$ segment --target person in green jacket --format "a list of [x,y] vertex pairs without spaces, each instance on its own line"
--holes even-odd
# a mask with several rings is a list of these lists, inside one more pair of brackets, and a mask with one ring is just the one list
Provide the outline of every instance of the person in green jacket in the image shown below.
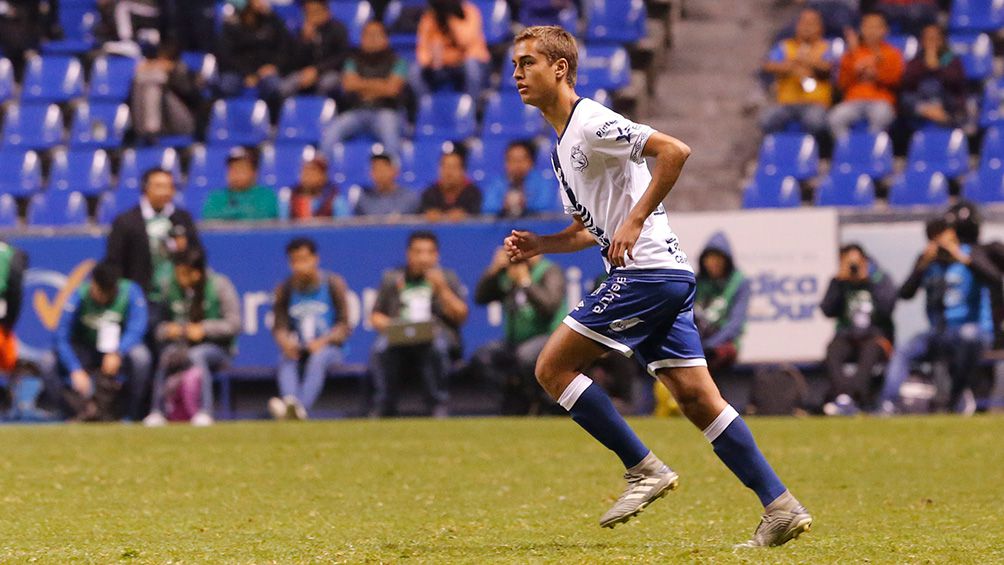
[[752,291],[751,282],[736,266],[730,244],[724,233],[718,232],[711,237],[699,259],[700,267],[696,277],[697,284],[694,313],[709,367],[720,372],[729,368],[735,363],[740,347],[741,338],[745,328]]
[[203,220],[240,221],[274,220],[279,218],[277,195],[274,191],[258,183],[258,154],[253,148],[235,147],[227,155],[227,187],[210,192],[203,208]]

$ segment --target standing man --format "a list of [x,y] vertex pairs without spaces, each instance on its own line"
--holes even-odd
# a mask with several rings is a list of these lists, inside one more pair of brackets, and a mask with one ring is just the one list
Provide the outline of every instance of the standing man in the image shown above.
[[[696,283],[693,270],[668,223],[662,203],[679,176],[691,150],[685,143],[629,120],[591,100],[579,97],[574,90],[578,50],[573,36],[557,26],[539,26],[527,28],[514,39],[513,74],[522,101],[538,108],[559,135],[552,159],[566,211],[575,217],[571,225],[558,234],[543,236],[515,229],[504,243],[512,262],[521,262],[539,254],[572,252],[598,245],[611,276],[573,310],[551,336],[537,361],[536,376],[544,388],[589,434],[618,455],[626,469],[628,487],[599,523],[608,528],[627,521],[677,486],[679,477],[646,447],[617,412],[605,392],[580,371],[610,349],[635,357],[672,392],[685,415],[703,432],[724,464],[747,486],[754,491],[765,508],[763,520],[745,547],[782,545],[810,528],[812,517],[781,482],[760,451],[743,419],[721,396],[708,370],[693,313]],[[644,157],[654,157],[654,176],[648,172]]]

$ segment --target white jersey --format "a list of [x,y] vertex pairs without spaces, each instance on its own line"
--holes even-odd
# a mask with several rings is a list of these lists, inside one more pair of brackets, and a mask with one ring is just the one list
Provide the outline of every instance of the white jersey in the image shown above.
[[[588,98],[580,98],[574,105],[565,130],[559,138],[551,156],[565,212],[578,217],[602,248],[605,268],[611,270],[605,255],[612,236],[647,189],[652,178],[642,154],[644,146],[654,130],[648,126],[632,122],[619,114]],[[664,207],[660,204],[655,212],[646,219],[638,241],[632,252],[634,259],[627,258],[625,269],[675,269],[694,273],[686,255],[681,249],[678,238],[670,228]]]

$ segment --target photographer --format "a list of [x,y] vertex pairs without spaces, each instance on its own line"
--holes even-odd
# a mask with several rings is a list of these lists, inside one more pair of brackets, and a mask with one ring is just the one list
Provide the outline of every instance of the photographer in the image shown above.
[[960,242],[955,230],[941,217],[929,222],[927,226],[928,245],[917,260],[913,271],[900,290],[900,298],[910,300],[922,286],[926,295],[926,307],[930,329],[916,336],[896,351],[890,361],[883,390],[881,411],[886,414],[895,412],[900,387],[907,377],[911,363],[930,355],[946,359],[952,382],[949,406],[956,407],[964,391],[969,387],[984,350],[989,346],[992,336],[992,322],[990,310],[990,289],[1002,283],[1001,273],[980,247]]
[[[892,316],[897,297],[897,290],[889,276],[874,264],[858,243],[842,246],[839,253],[839,271],[831,281],[820,307],[825,316],[836,319],[836,334],[827,349],[825,362],[830,385],[824,412],[829,415],[847,415],[855,413],[866,400],[870,380],[877,365],[887,359],[891,350],[894,332]],[[857,363],[851,375],[844,374],[844,365],[853,360]]]

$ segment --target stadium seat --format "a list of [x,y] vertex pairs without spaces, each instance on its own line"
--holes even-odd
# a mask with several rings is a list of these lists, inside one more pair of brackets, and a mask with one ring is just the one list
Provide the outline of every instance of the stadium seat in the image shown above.
[[952,32],[994,32],[1004,27],[1004,3],[999,0],[952,0],[950,9],[948,27]]
[[759,155],[758,169],[763,171],[767,176],[792,176],[799,180],[806,180],[818,175],[819,161],[818,145],[812,135],[779,133],[765,136],[761,145]]
[[296,0],[269,0],[272,11],[284,21],[291,34],[298,34],[303,25],[303,11],[299,4]]
[[68,2],[62,1],[59,6],[59,19],[64,35],[62,39],[45,42],[41,47],[44,54],[73,55],[86,52],[93,48],[95,40],[93,30],[99,19],[96,3],[86,2]]
[[8,109],[4,120],[2,137],[0,143],[4,147],[14,147],[23,149],[46,150],[61,143],[63,139],[63,116],[58,106],[51,104],[14,104]]
[[13,228],[18,226],[19,222],[19,209],[17,200],[12,194],[0,193],[0,228]]
[[801,189],[798,179],[791,176],[758,172],[754,180],[745,188],[743,196],[743,208],[749,209],[762,208],[793,208],[801,206]]
[[890,206],[899,207],[922,206],[945,206],[948,201],[948,181],[943,173],[929,170],[918,170],[914,168],[909,168],[906,172],[898,177],[891,186],[888,199]]
[[584,10],[587,22],[585,36],[586,41],[622,44],[631,44],[637,42],[645,36],[645,28],[647,15],[644,0],[586,0]]
[[208,146],[198,145],[191,148],[191,155],[189,166],[188,182],[184,192],[204,192],[224,187],[226,180],[226,158],[232,146]]
[[954,33],[949,35],[947,42],[951,50],[961,58],[965,71],[966,77],[971,80],[984,80],[990,77],[993,72],[993,45],[987,34]]
[[269,117],[266,103],[261,100],[237,98],[238,99],[218,100],[214,103],[207,136],[207,143],[214,145],[256,145],[268,139],[269,135]]
[[525,26],[552,25],[557,25],[577,35],[576,31],[578,27],[579,14],[576,5],[570,3],[567,7],[557,12],[550,9],[539,11],[535,11],[532,6],[528,6],[527,3],[521,3],[519,17],[519,23]]
[[0,193],[18,196],[25,196],[38,191],[42,189],[42,164],[37,152],[18,149],[9,149],[5,148],[0,150]]
[[404,145],[402,149],[401,166],[401,185],[420,191],[426,188],[435,181],[438,176],[438,164],[443,151],[452,146],[452,143],[429,139],[421,139]]
[[553,138],[549,137],[537,141],[537,148],[535,164],[534,168],[548,180],[555,180],[555,175],[551,159],[551,155],[554,145]]
[[109,158],[105,150],[66,150],[62,149],[54,152],[49,184],[51,190],[63,190],[79,191],[87,195],[95,195],[111,188],[111,167]]
[[86,197],[81,191],[50,191],[46,193],[39,193],[30,198],[27,209],[27,224],[31,226],[48,226],[55,227],[84,225],[88,223],[88,205]]
[[893,170],[893,156],[892,143],[889,136],[884,132],[877,134],[872,134],[866,131],[853,131],[846,137],[837,141],[833,158],[833,169],[843,174],[858,173],[864,173],[878,179],[888,176]]
[[91,69],[89,93],[88,98],[93,100],[121,102],[126,100],[130,92],[137,65],[136,60],[131,58],[118,56],[100,56],[94,62]]
[[118,149],[123,143],[124,136],[129,126],[130,112],[127,104],[116,102],[86,102],[78,105],[75,109],[71,126],[69,143],[70,147],[83,149],[87,148]]
[[442,140],[462,140],[474,135],[476,126],[475,109],[475,104],[469,95],[449,92],[439,92],[431,95],[424,96],[420,99],[415,128],[415,138]]
[[136,149],[127,149],[123,151],[119,177],[118,190],[140,190],[141,177],[148,169],[160,167],[171,172],[176,184],[180,184],[181,179],[180,162],[177,152],[172,148],[147,147]]
[[990,159],[983,163],[977,171],[966,178],[962,188],[964,198],[977,204],[1000,203],[1004,202],[1004,170],[1001,159]]
[[[264,185],[274,188],[291,187],[298,183],[300,172],[304,161],[313,158],[315,150],[312,146],[301,144],[296,145],[290,144],[283,145],[264,145],[261,149],[261,160],[260,179]],[[367,156],[366,162],[368,171],[369,160]]]
[[489,95],[485,109],[483,124],[482,138],[491,137],[498,137],[508,139],[532,138],[542,133],[546,124],[540,112],[537,108],[524,104],[517,92],[508,91],[501,93],[495,92]]
[[336,108],[334,100],[320,96],[301,96],[285,100],[281,109],[278,126],[277,143],[289,143],[301,145],[305,143],[317,144],[334,119]]
[[200,78],[207,83],[211,83],[216,80],[218,71],[217,61],[214,55],[210,53],[192,52],[183,52],[181,56],[182,61],[188,69],[198,74]]
[[140,202],[141,194],[139,191],[134,191],[128,190],[119,192],[110,191],[101,193],[98,197],[95,213],[96,223],[100,225],[110,225],[116,216],[127,211],[135,206]]
[[904,60],[908,62],[915,58],[919,50],[919,42],[916,37],[909,35],[891,35],[887,37],[886,41],[899,50],[903,56]]
[[854,207],[868,208],[873,206],[875,201],[875,188],[871,177],[863,173],[846,173],[835,171],[824,178],[817,191],[816,198],[816,205],[821,206]]
[[373,151],[373,142],[366,140],[351,140],[343,143],[335,144],[331,151],[331,159],[329,163],[331,180],[339,186],[359,185],[364,186],[370,184],[370,157]]
[[348,30],[350,42],[352,46],[359,46],[361,39],[362,31],[366,23],[372,20],[374,16],[374,12],[369,2],[365,0],[332,0],[329,4],[333,16],[346,26]]
[[630,85],[630,61],[627,51],[622,46],[614,45],[599,45],[591,44],[580,47],[577,85],[585,89],[600,89],[617,90]]
[[951,129],[935,127],[928,127],[913,133],[907,158],[907,164],[908,168],[941,172],[950,178],[960,176],[969,170],[969,147],[967,138],[961,129]]
[[64,102],[83,96],[83,70],[80,61],[73,57],[62,55],[32,56],[28,61],[21,98],[23,102]]
[[416,33],[418,22],[428,5],[426,0],[392,0],[385,6],[383,22],[389,34],[389,45],[396,50],[404,49],[414,51],[417,42]]
[[472,0],[481,13],[486,43],[490,46],[498,45],[508,41],[512,38],[511,27],[512,21],[509,5],[505,0]]
[[505,138],[492,136],[472,141],[469,145],[468,160],[468,172],[472,181],[477,184],[481,184],[504,173],[504,167],[505,151],[509,140]]
[[0,57],[0,104],[12,99],[16,85],[13,69],[13,66],[10,60],[6,58]]

